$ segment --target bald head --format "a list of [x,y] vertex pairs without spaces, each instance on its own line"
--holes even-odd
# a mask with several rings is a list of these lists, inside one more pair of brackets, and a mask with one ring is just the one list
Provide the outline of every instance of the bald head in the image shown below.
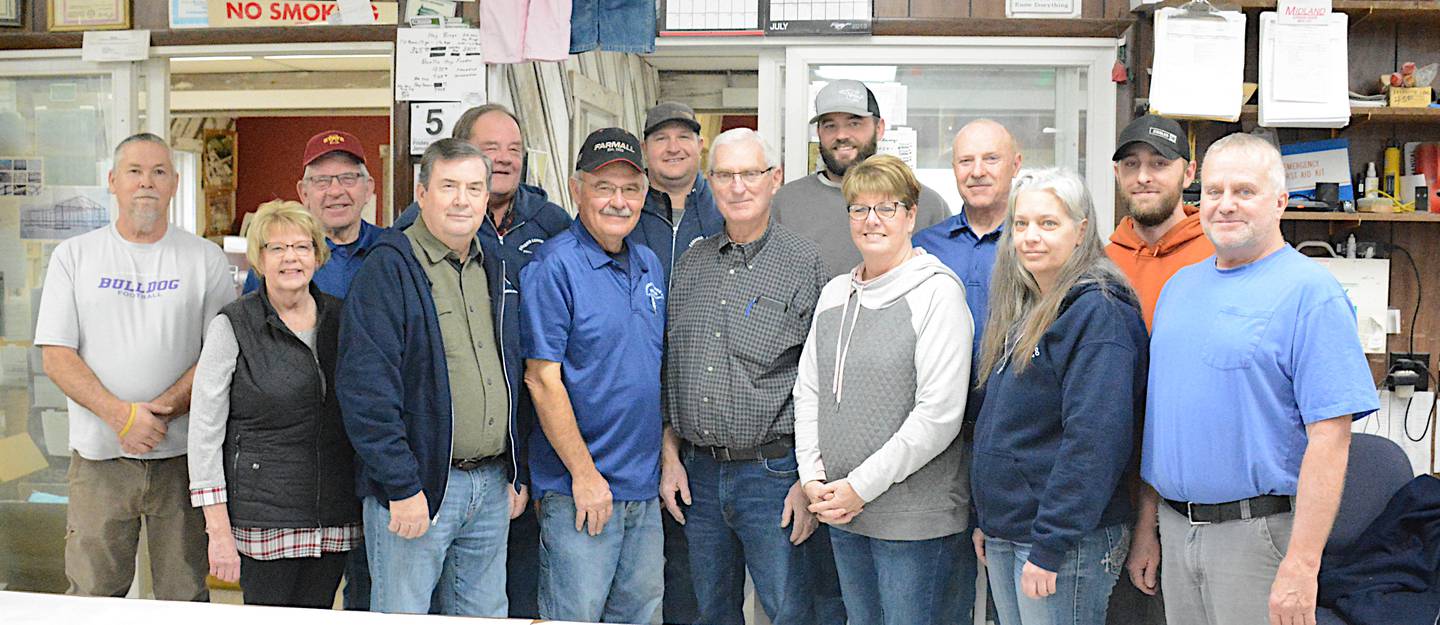
[[1017,142],[1004,126],[992,120],[980,119],[966,124],[955,136],[953,147],[953,167],[958,190],[964,201],[966,210],[988,213],[1001,212],[1005,209],[1012,179],[1021,167],[1022,158]]

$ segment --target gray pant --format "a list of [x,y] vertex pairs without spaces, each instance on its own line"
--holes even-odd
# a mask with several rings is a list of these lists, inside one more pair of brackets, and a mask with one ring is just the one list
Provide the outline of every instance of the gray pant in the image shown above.
[[1252,519],[1205,525],[1191,525],[1187,518],[1162,502],[1159,507],[1161,550],[1161,585],[1164,597],[1166,621],[1170,625],[1263,625],[1268,623],[1268,602],[1272,583],[1288,546],[1293,522],[1293,512]]

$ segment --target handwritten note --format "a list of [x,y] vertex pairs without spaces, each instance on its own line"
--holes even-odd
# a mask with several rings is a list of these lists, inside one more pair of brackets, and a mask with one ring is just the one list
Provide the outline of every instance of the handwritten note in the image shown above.
[[471,28],[402,28],[397,30],[395,84],[395,100],[400,101],[462,101],[467,94],[485,93],[486,76],[482,53],[480,30]]

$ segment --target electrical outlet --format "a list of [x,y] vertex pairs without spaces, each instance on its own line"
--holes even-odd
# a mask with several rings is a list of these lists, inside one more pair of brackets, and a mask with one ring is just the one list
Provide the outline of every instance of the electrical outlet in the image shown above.
[[[1397,365],[1402,361],[1410,361],[1424,365],[1425,371],[1418,371],[1421,375],[1420,380],[1416,386],[1416,391],[1425,391],[1429,390],[1430,372],[1431,363],[1429,353],[1415,353],[1391,352],[1388,357],[1388,369],[1393,370],[1397,369]],[[1398,368],[1406,368],[1402,366]]]

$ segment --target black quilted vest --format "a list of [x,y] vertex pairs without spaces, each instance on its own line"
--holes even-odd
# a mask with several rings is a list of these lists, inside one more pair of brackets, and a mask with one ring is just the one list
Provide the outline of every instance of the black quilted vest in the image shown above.
[[309,285],[317,306],[316,348],[315,353],[287,327],[270,304],[263,286],[226,306],[220,311],[230,319],[240,349],[230,389],[230,408],[224,452],[229,514],[234,527],[289,528],[336,526],[361,521],[360,505],[354,494],[354,453],[342,424],[334,384],[341,301]]

